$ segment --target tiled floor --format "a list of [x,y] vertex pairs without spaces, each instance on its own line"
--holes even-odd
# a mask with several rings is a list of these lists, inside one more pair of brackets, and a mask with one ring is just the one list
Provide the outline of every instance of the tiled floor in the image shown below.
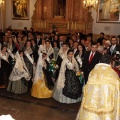
[[76,116],[80,106],[80,103],[73,104],[67,105],[69,104],[62,104],[56,101],[52,98],[46,99],[39,99],[31,97],[29,93],[24,94],[20,95],[16,95],[8,92],[4,89],[0,89],[0,115],[4,114],[4,115],[8,114],[12,115],[12,117],[16,120],[75,120]]

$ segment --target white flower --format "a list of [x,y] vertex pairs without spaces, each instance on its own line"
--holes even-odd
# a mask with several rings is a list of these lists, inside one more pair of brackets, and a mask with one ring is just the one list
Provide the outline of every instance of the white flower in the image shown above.
[[1,115],[0,118],[0,120],[16,120],[14,119],[13,119],[11,115]]

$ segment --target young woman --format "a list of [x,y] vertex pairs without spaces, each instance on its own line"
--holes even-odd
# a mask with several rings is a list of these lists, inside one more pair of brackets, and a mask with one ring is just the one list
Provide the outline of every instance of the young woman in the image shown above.
[[75,57],[79,65],[79,67],[82,67],[82,63],[84,56],[85,50],[82,44],[79,44],[77,48],[78,49],[78,53],[77,53],[76,57]]
[[69,49],[68,45],[66,43],[62,43],[62,46],[58,53],[58,57],[56,62],[59,67],[61,66],[62,61],[67,55],[67,53]]
[[55,40],[53,43],[54,54],[53,52],[55,61],[57,60],[58,56],[59,49],[57,45],[57,42]]
[[46,60],[47,58],[47,54],[43,53],[41,53],[40,52],[39,57],[37,64],[35,76],[33,82],[32,90],[31,94],[33,97],[40,98],[48,98],[52,97],[52,90],[50,90],[52,86],[51,84],[51,80],[49,76],[48,76],[49,74],[47,72],[47,66],[48,68]]
[[9,62],[8,57],[9,59],[9,55],[7,51],[7,47],[6,46],[2,46],[1,48],[0,57],[0,86],[6,88],[8,84],[8,81],[10,80],[8,80],[10,73],[12,69]]
[[16,62],[14,67],[10,75],[9,79],[9,83],[7,89],[7,91],[14,92],[12,93],[19,94],[26,93],[28,90],[28,82],[30,79],[30,75],[24,61],[23,56],[23,51],[18,51],[17,53],[16,51],[15,59],[16,57]]
[[25,63],[28,70],[31,76],[31,78],[29,82],[29,86],[28,84],[29,88],[29,91],[31,89],[32,85],[33,71],[34,59],[33,52],[32,48],[31,41],[27,41],[24,49],[24,55],[25,53],[24,57]]
[[45,45],[42,52],[47,54],[47,60],[50,61],[48,60],[53,59],[53,53],[54,51],[51,45],[51,42],[48,40],[46,40],[45,43]]
[[76,75],[76,72],[79,71],[79,68],[77,63],[73,56],[74,54],[72,50],[68,50],[67,55],[67,57],[63,59],[60,70],[59,74],[55,87],[53,94],[53,98],[57,101],[61,102],[62,103],[67,103],[67,104],[79,102],[80,101],[81,91],[82,93],[82,88],[80,84],[79,80]]

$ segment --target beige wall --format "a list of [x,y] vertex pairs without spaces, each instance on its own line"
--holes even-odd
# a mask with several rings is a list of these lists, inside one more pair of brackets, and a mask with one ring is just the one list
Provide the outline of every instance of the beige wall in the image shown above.
[[93,8],[92,10],[92,16],[94,20],[93,23],[93,33],[95,34],[99,34],[100,32],[104,32],[105,34],[116,35],[120,34],[120,22],[119,24],[115,23],[96,23],[96,18],[97,20],[96,16],[97,18],[97,13]]
[[[30,2],[30,9],[29,7],[30,11],[29,10],[30,15],[29,20],[12,20],[11,13],[11,0],[6,0],[6,27],[11,25],[13,29],[23,29],[25,26],[28,27],[28,30],[31,26],[31,18],[33,14],[34,9],[35,9],[34,7],[36,0],[29,0]],[[120,22],[119,24],[109,23],[96,23],[96,19],[97,13],[93,8],[92,10],[92,16],[94,20],[93,23],[93,33],[95,34],[99,34],[100,32],[104,32],[105,34],[109,34],[114,35],[112,34],[116,35],[120,34]]]
[[33,14],[33,12],[35,8],[34,6],[36,2],[36,0],[28,0],[30,1],[30,5],[28,6],[30,6],[29,11],[30,9],[29,13],[30,15],[29,16],[29,20],[12,20],[12,17],[11,12],[12,14],[11,7],[11,0],[6,0],[6,27],[7,27],[11,25],[13,29],[24,29],[22,28],[27,27],[29,29],[31,26],[31,18]]

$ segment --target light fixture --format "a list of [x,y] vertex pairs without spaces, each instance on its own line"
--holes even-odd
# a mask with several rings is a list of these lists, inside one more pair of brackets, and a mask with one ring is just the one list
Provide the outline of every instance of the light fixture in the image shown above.
[[4,0],[0,0],[0,7],[4,4]]
[[4,0],[0,0],[0,20],[1,28],[0,28],[3,32],[4,26],[4,14],[3,16],[4,12],[3,14],[4,8]]
[[97,9],[98,5],[98,0],[83,0],[83,7],[84,9],[88,9],[94,7],[92,8]]

